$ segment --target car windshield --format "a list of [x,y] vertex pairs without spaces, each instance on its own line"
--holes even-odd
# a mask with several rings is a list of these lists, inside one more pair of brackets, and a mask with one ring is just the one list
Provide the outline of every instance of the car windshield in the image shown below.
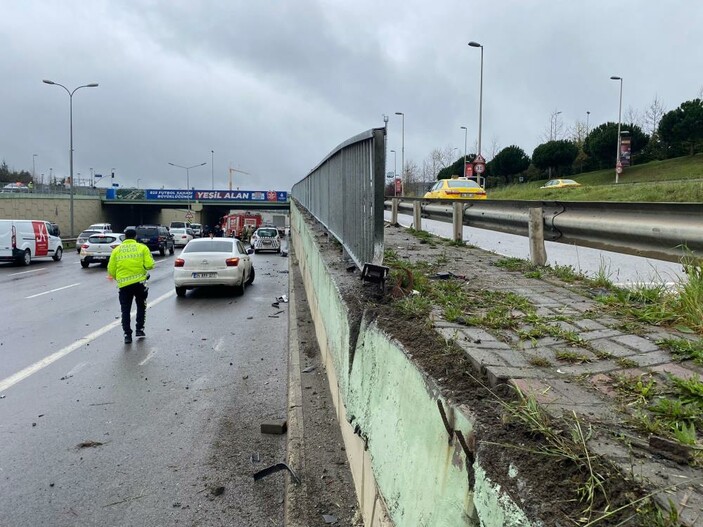
[[112,243],[116,241],[117,237],[113,235],[92,235],[87,239],[88,243]]
[[186,229],[182,228],[171,228],[170,231],[173,234],[184,234],[186,231]]
[[184,248],[183,253],[208,252],[231,253],[233,250],[233,241],[224,239],[204,239],[202,240],[193,240]]
[[92,230],[88,230],[81,232],[79,235],[80,238],[88,238],[92,235],[98,233],[98,231]]
[[477,183],[473,181],[463,180],[449,180],[446,185],[450,188],[481,188]]
[[269,228],[265,229],[259,229],[256,234],[260,237],[274,237],[278,236],[278,231],[274,228]]

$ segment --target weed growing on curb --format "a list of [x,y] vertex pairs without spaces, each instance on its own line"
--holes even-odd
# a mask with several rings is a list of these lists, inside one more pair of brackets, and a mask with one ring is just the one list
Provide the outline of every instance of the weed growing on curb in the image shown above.
[[703,365],[703,340],[691,341],[684,339],[662,339],[656,343],[661,347],[670,351],[676,359],[683,361],[684,360],[691,360],[697,364]]

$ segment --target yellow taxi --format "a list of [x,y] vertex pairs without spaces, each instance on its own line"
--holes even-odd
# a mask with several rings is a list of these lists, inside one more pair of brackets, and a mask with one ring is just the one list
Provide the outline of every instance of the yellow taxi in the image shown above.
[[449,199],[453,200],[466,199],[487,199],[486,191],[475,181],[471,179],[463,177],[456,177],[451,179],[443,179],[436,182],[424,196],[425,199]]
[[568,188],[579,187],[583,185],[571,179],[551,179],[543,186],[539,188],[544,189],[549,189]]

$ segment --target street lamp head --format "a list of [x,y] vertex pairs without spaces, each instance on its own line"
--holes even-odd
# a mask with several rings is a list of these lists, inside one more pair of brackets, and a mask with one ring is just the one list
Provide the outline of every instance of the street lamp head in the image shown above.
[[621,82],[622,78],[618,76],[611,76],[610,79],[613,80],[620,80]]
[[395,115],[404,115],[403,112],[395,112]]
[[50,80],[46,80],[46,79],[41,82],[52,85],[56,83]]
[[473,41],[472,41],[468,43],[469,46],[474,47],[483,47],[480,43]]
[[91,84],[87,84],[86,87],[97,87],[100,85],[97,83],[89,83]]
[[465,126],[461,126],[460,129],[468,130],[467,129],[467,127]]
[[391,153],[396,153],[396,151],[394,150],[390,150]]

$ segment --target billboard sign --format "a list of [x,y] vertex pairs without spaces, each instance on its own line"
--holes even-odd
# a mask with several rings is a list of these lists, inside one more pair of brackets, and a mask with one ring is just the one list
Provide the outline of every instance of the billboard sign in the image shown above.
[[622,135],[620,142],[620,162],[623,167],[630,166],[631,154],[631,137],[628,135]]

